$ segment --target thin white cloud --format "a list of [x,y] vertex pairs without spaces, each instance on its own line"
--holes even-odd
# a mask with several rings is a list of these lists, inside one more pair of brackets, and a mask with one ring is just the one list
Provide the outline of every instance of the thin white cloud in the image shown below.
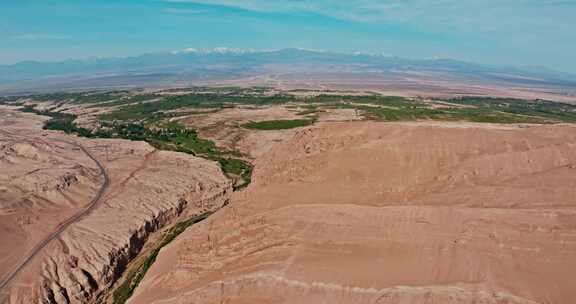
[[[338,0],[177,0],[159,0],[166,3],[177,4],[198,4],[223,6],[259,12],[288,13],[300,12],[305,13],[313,13],[344,20],[364,22],[401,22],[435,27],[440,26],[469,26],[475,28],[491,22],[497,26],[503,22],[505,26],[517,24],[540,26],[547,26],[561,22],[573,22],[573,13],[567,14],[565,7],[576,5],[576,0],[518,0],[514,1],[488,0],[481,1],[475,0],[351,0],[344,1]],[[546,14],[538,14],[540,9],[547,9]]]
[[178,14],[183,15],[181,14],[190,15],[196,15],[205,14],[209,12],[210,11],[204,10],[193,9],[173,8],[164,8],[163,11],[170,14]]
[[25,33],[13,36],[14,39],[21,40],[29,41],[46,40],[67,40],[71,39],[71,37],[62,35],[58,35],[42,33]]
[[[456,41],[481,41],[486,46],[490,45],[497,49],[502,47],[528,50],[534,49],[535,45],[553,45],[558,49],[574,49],[573,31],[568,29],[576,28],[575,10],[576,0],[516,0],[512,1],[492,0],[350,0],[340,0],[158,0],[179,8],[209,9],[201,5],[212,5],[262,13],[297,14],[315,14],[349,22],[368,24],[379,24],[379,29],[389,29],[392,33],[396,28],[408,29],[413,33],[417,32],[435,35]],[[461,47],[471,47],[474,51],[476,42],[467,42]],[[215,13],[219,10],[214,8]]]
[[394,19],[398,17],[403,17],[407,11],[418,10],[421,6],[428,2],[423,0],[406,0],[402,1],[394,0],[381,1],[365,0],[350,0],[346,1],[328,0],[277,0],[273,1],[267,0],[160,0],[163,2],[173,4],[191,4],[214,5],[230,7],[258,12],[309,13],[314,13],[329,16],[340,19],[359,21],[369,21],[387,19]]

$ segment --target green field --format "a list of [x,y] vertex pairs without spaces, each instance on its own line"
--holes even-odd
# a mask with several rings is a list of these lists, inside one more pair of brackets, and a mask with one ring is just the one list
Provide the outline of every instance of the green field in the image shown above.
[[105,114],[100,117],[103,120],[130,120],[132,121],[163,117],[170,117],[169,111],[185,108],[219,109],[241,105],[247,105],[260,106],[267,105],[284,104],[295,101],[295,97],[282,95],[272,96],[256,96],[240,94],[236,95],[212,93],[210,94],[197,94],[194,93],[185,95],[164,97],[160,100],[153,102],[133,104],[125,106],[113,112]]
[[[421,101],[399,97],[375,96],[336,96],[332,95],[326,96],[320,95],[309,100],[319,108],[342,108],[355,109],[361,111],[366,119],[382,121],[413,121],[424,120],[447,121],[465,121],[485,123],[533,123],[540,124],[565,122],[570,123],[576,122],[576,105],[542,100],[526,100],[503,98],[473,97],[467,97],[439,100],[455,104],[455,107],[441,108],[433,108],[427,103]],[[467,107],[457,107],[462,105]]]
[[459,104],[478,107],[478,111],[482,111],[492,113],[496,112],[500,115],[506,115],[515,117],[517,119],[527,119],[539,121],[543,123],[563,122],[570,123],[576,122],[576,105],[564,103],[541,100],[523,100],[504,98],[495,98],[461,97],[463,98],[450,99],[449,102]]

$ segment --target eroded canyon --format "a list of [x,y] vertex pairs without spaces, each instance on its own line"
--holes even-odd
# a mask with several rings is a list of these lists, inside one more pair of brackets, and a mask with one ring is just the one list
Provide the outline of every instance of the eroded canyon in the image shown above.
[[[129,261],[137,255],[150,234],[181,218],[216,210],[226,203],[232,190],[231,185],[215,163],[176,152],[159,151],[145,143],[113,139],[109,140],[93,140],[74,137],[51,131],[43,131],[38,123],[28,123],[30,118],[36,122],[43,120],[36,116],[3,109],[2,114],[2,207],[2,269],[3,282],[19,265],[21,259],[31,253],[35,255],[21,272],[11,280],[4,291],[9,290],[9,296],[4,294],[4,300],[15,303],[87,303],[97,298],[119,278]],[[105,182],[94,162],[75,145],[80,145],[101,162],[110,180],[96,206],[80,216],[74,216],[86,208]],[[45,247],[38,248],[34,246],[43,242]],[[67,226],[65,230],[59,230],[63,224]]]
[[550,101],[475,97],[434,98],[385,96],[366,91],[351,92],[291,90],[264,88],[197,87],[176,89],[70,93],[9,98],[0,109],[0,303],[143,303],[489,303],[570,303],[576,298],[570,271],[576,267],[576,122],[576,105]]

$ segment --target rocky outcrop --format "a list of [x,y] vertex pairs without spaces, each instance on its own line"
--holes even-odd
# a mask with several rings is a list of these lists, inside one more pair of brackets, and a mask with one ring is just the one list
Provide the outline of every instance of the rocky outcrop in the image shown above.
[[201,199],[196,199],[185,194],[171,207],[160,211],[156,214],[151,214],[149,218],[143,220],[138,228],[132,231],[123,243],[118,244],[108,252],[101,252],[101,254],[107,254],[105,258],[106,263],[93,264],[85,251],[83,255],[75,254],[62,247],[68,246],[64,241],[61,245],[63,251],[59,254],[51,257],[44,263],[42,290],[42,303],[53,304],[87,303],[101,293],[107,291],[123,273],[127,265],[141,250],[151,233],[155,232],[173,222],[205,213],[215,211],[228,202],[231,186],[219,186],[208,189]]
[[[160,151],[143,142],[109,139],[91,139],[72,137],[63,133],[40,130],[40,121],[32,120],[28,126],[26,119],[19,119],[24,114],[0,111],[0,162],[2,169],[0,184],[0,277],[4,279],[18,265],[33,253],[29,263],[10,280],[0,296],[0,304],[4,301],[15,304],[46,303],[88,303],[104,292],[120,277],[127,265],[142,249],[151,234],[175,222],[218,209],[226,204],[232,191],[232,184],[224,175],[217,163],[181,153]],[[102,188],[105,179],[95,162],[83,149],[87,151],[105,167],[110,182],[94,207],[88,208]]]
[[94,197],[96,189],[102,184],[102,177],[92,161],[79,149],[68,143],[56,138],[40,136],[38,129],[41,126],[27,125],[27,119],[21,117],[19,113],[8,112],[8,115],[0,109],[0,273],[1,285],[12,275],[16,267],[46,238],[62,223],[73,214],[79,211]]

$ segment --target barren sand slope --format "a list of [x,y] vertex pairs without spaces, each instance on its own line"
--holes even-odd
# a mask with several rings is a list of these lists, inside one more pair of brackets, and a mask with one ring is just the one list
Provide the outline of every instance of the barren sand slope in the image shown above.
[[394,124],[361,122],[325,124],[299,132],[293,139],[274,148],[256,163],[254,183],[245,191],[236,195],[230,205],[213,217],[187,231],[163,250],[131,300],[132,304],[157,303],[381,303],[400,304],[433,303],[546,303],[569,304],[576,299],[573,276],[576,265],[576,126],[536,126],[528,127],[463,124]]
[[261,132],[240,127],[242,125],[251,121],[281,120],[286,119],[301,119],[302,117],[295,114],[295,112],[282,106],[273,106],[269,107],[240,107],[221,110],[215,113],[199,114],[193,114],[178,121],[188,127],[198,129],[202,138],[206,138],[212,140],[219,146],[238,150],[253,158],[259,156],[277,143],[291,137],[294,132],[294,129],[280,130],[268,130]]
[[90,197],[94,196],[102,180],[96,165],[79,149],[68,142],[41,137],[38,130],[44,118],[30,114],[26,114],[0,109],[0,278],[7,278],[7,274],[14,269],[23,256],[67,218],[71,216],[90,201]]
[[305,107],[306,103],[300,103],[298,107],[296,104],[277,106],[243,107],[228,108],[215,112],[211,111],[204,114],[197,113],[181,118],[173,119],[187,127],[197,129],[202,138],[213,140],[219,146],[240,151],[252,159],[258,158],[278,143],[289,140],[297,129],[259,130],[242,127],[245,123],[275,120],[316,119],[321,122],[332,121],[348,121],[361,119],[361,112],[354,109],[332,109],[324,108],[317,112],[313,111],[307,115],[297,114],[311,109]]
[[200,214],[210,210],[215,210],[225,204],[231,192],[231,185],[216,163],[181,153],[158,151],[145,143],[122,140],[94,140],[69,136],[58,132],[42,131],[38,123],[22,125],[25,120],[38,118],[4,110],[3,116],[16,115],[18,119],[2,120],[0,169],[9,173],[0,180],[1,240],[2,259],[0,265],[1,274],[8,273],[15,262],[26,257],[31,247],[56,229],[77,210],[88,204],[102,183],[94,162],[72,146],[66,146],[62,141],[73,141],[85,147],[104,167],[110,178],[110,185],[94,210],[69,226],[55,239],[48,244],[41,252],[0,294],[0,303],[7,299],[12,303],[89,303],[99,293],[106,290],[119,276],[128,262],[137,254],[150,234],[177,219]]

